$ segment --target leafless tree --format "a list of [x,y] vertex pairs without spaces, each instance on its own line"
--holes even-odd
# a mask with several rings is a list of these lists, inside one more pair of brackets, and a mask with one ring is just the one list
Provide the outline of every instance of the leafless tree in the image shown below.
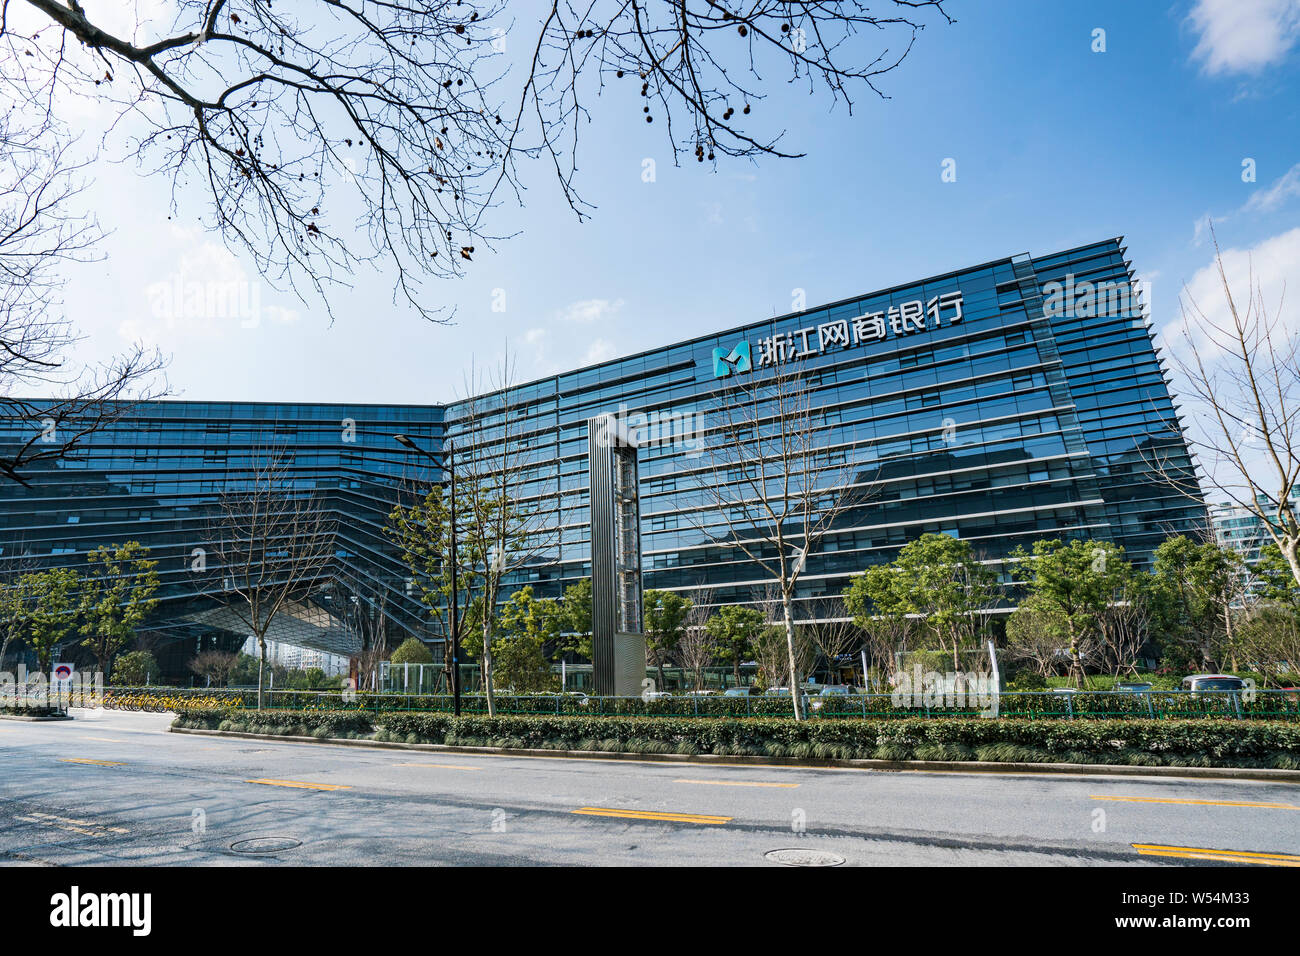
[[[718,544],[738,548],[770,583],[769,596],[776,601],[776,616],[771,620],[785,630],[789,669],[795,686],[803,673],[797,653],[795,595],[809,555],[815,555],[837,519],[872,496],[872,487],[854,483],[853,448],[827,446],[828,428],[804,370],[796,364],[753,373],[741,379],[725,378],[716,395],[716,423],[706,438],[706,461],[711,480],[705,482],[706,509],[688,513],[689,519]],[[794,694],[796,720],[803,716],[799,697]]]
[[215,650],[200,652],[189,664],[189,669],[198,676],[206,679],[211,686],[224,687],[228,682],[231,673],[237,665],[238,657],[237,653]]
[[683,635],[677,644],[677,655],[683,666],[691,671],[694,677],[695,689],[700,690],[704,688],[704,670],[717,659],[720,650],[716,640],[707,632],[706,625],[709,617],[713,612],[713,593],[711,588],[696,588],[686,595],[692,602],[686,613]]
[[1067,660],[1065,651],[1070,642],[1068,626],[1063,614],[1048,603],[1030,598],[1021,603],[1009,619],[1007,625],[1007,655],[1011,660],[1029,663],[1036,673],[1045,678],[1056,674],[1062,663]]
[[[163,364],[162,356],[140,345],[102,365],[87,367],[76,362],[72,354],[80,338],[63,312],[62,294],[67,266],[92,259],[100,233],[95,223],[75,212],[83,186],[76,177],[82,168],[69,158],[70,143],[45,123],[22,128],[11,113],[0,115],[0,415],[17,426],[19,436],[0,447],[0,476],[26,484],[25,474],[35,465],[59,461],[72,455],[88,436],[125,414],[136,401],[159,396],[166,390],[159,374]],[[19,397],[21,391],[51,395],[42,401]]]
[[[345,281],[357,264],[382,262],[395,273],[395,293],[426,317],[446,319],[420,290],[422,278],[459,274],[480,244],[492,241],[483,219],[502,193],[520,198],[519,159],[540,158],[552,167],[567,200],[580,215],[587,210],[575,187],[579,130],[590,119],[589,100],[617,80],[622,103],[639,83],[647,120],[653,103],[675,155],[692,151],[700,162],[715,156],[795,155],[779,146],[783,118],[761,112],[770,76],[803,83],[849,109],[859,88],[883,96],[876,82],[902,62],[927,19],[951,22],[940,0],[892,0],[885,12],[857,0],[839,3],[762,0],[731,10],[715,0],[551,2],[533,9],[517,24],[519,7],[500,0],[363,3],[359,0],[173,0],[156,19],[86,8],[76,0],[0,0],[0,37],[6,45],[0,77],[16,100],[53,116],[77,98],[103,111],[147,171],[170,181],[178,205],[185,181],[198,183],[211,220],[229,245],[247,250],[267,278],[330,307],[326,289]],[[522,43],[527,62],[516,78],[508,70],[507,41]]]
[[360,645],[354,657],[357,668],[357,688],[376,688],[379,663],[388,657],[391,618],[388,605],[390,590],[374,579],[356,573],[334,575],[328,584],[331,612],[341,618]]
[[508,352],[494,372],[483,377],[471,369],[466,386],[467,397],[457,417],[447,422],[454,450],[451,459],[456,472],[458,561],[472,565],[472,575],[464,587],[474,595],[477,612],[471,619],[478,624],[482,639],[480,662],[489,715],[495,715],[492,648],[497,622],[497,607],[504,581],[526,568],[540,568],[557,562],[565,518],[559,484],[559,462],[543,450],[524,429],[527,419],[512,389],[515,383],[515,362]]
[[[838,659],[862,646],[864,636],[853,621],[841,599],[827,598],[815,603],[812,610],[812,617],[804,626],[812,642],[825,659],[834,682],[838,682]],[[864,686],[867,674],[863,674]]]
[[875,667],[884,669],[885,673],[892,676],[896,671],[899,652],[906,653],[917,640],[919,627],[916,622],[906,617],[894,615],[877,615],[857,622],[867,655]]
[[[1195,404],[1185,438],[1201,462],[1206,483],[1234,504],[1256,517],[1271,541],[1278,546],[1295,579],[1300,585],[1300,512],[1292,495],[1300,480],[1300,337],[1283,322],[1283,301],[1268,303],[1251,268],[1244,289],[1232,287],[1215,237],[1215,264],[1224,295],[1225,318],[1210,314],[1186,292],[1182,298],[1182,348],[1173,349],[1173,361]],[[1204,500],[1196,476],[1177,470],[1171,462],[1155,456],[1154,464],[1166,481],[1197,502]]]
[[319,494],[294,492],[288,454],[281,450],[255,450],[250,478],[222,494],[208,535],[216,562],[210,565],[217,595],[225,598],[228,608],[259,644],[258,709],[262,707],[268,631],[278,618],[302,608],[309,595],[323,584],[322,580],[334,560],[336,521]]
[[1141,588],[1130,584],[1107,607],[1100,617],[1098,624],[1100,635],[1100,662],[1109,668],[1114,676],[1135,675],[1141,652],[1150,635],[1151,613],[1150,600]]

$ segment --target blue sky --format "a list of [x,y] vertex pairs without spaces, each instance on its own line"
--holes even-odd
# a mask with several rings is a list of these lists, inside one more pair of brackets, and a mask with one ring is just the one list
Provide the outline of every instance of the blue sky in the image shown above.
[[[139,177],[130,163],[98,162],[88,198],[110,235],[102,262],[74,269],[66,295],[69,312],[86,335],[80,357],[94,361],[139,336],[172,355],[169,377],[177,397],[194,399],[432,403],[461,395],[469,364],[490,365],[509,347],[525,380],[789,311],[793,289],[804,289],[809,306],[1019,252],[1040,254],[1114,235],[1126,235],[1135,268],[1149,279],[1157,329],[1173,323],[1184,283],[1208,298],[1209,220],[1242,269],[1251,249],[1257,277],[1271,294],[1290,275],[1296,298],[1300,292],[1300,4],[1295,0],[1180,0],[1168,3],[953,0],[954,26],[928,26],[905,64],[882,80],[888,101],[860,92],[853,113],[778,82],[758,109],[788,129],[786,145],[808,153],[805,159],[674,166],[660,126],[643,124],[635,91],[617,91],[594,103],[580,154],[579,188],[596,209],[590,221],[578,224],[543,163],[524,168],[526,205],[497,208],[491,229],[518,236],[477,252],[467,278],[430,284],[429,295],[457,312],[455,326],[432,326],[392,303],[389,277],[364,274],[335,299],[336,318],[263,286],[261,320],[252,328],[234,320],[162,319],[154,305],[159,283],[253,273],[184,215],[169,221],[168,193],[159,180]],[[941,181],[943,160],[955,160],[956,182]],[[646,157],[656,160],[655,182],[641,179]],[[1105,52],[1092,52],[1096,29],[1105,30]],[[1256,182],[1241,179],[1245,160],[1253,160]]]

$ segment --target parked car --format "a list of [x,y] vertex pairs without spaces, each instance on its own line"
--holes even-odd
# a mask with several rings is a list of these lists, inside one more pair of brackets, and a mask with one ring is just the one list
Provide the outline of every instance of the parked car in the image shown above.
[[1122,682],[1115,685],[1115,690],[1119,692],[1144,693],[1151,691],[1154,685],[1149,682]]
[[1239,691],[1245,688],[1245,681],[1241,678],[1232,675],[1214,674],[1196,674],[1185,677],[1181,683],[1181,689],[1185,691]]
[[825,685],[821,689],[819,694],[811,701],[810,706],[812,710],[818,710],[825,706],[828,698],[857,695],[857,688],[847,685]]
[[756,693],[754,688],[747,686],[738,686],[727,688],[723,693],[723,697],[746,697],[751,696]]

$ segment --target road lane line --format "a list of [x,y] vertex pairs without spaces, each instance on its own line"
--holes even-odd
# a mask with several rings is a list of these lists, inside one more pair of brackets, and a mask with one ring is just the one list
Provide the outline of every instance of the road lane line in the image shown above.
[[576,814],[602,816],[654,821],[692,823],[706,825],[721,825],[730,821],[732,817],[694,814],[593,807],[584,807],[571,812]]
[[410,767],[460,770],[477,771],[483,768],[475,766],[427,763],[419,763],[409,762],[407,763],[397,763],[392,765],[396,767]]
[[294,788],[329,791],[352,789],[352,786],[317,783],[259,778],[244,781],[248,783]]
[[86,758],[60,758],[60,762],[66,762],[78,764],[102,766],[121,766],[126,764],[123,762],[102,760]]
[[797,788],[801,784],[795,783],[748,781],[734,781],[699,779],[683,779],[675,779],[673,783],[686,784],[749,787],[784,788]]
[[1091,799],[1104,801],[1163,804],[1212,806],[1292,810],[1300,810],[1300,806],[1285,803],[1263,802],[1229,801],[1220,801],[1178,798],[1157,798],[1102,795],[1091,795]]
[[1276,854],[1259,852],[1142,844],[1130,844],[1140,855],[1210,860],[1222,862],[1232,862],[1294,867],[1300,867],[1300,856],[1285,854]]
[[79,739],[94,741],[118,743],[125,743],[125,741],[119,739],[94,736],[83,736]]

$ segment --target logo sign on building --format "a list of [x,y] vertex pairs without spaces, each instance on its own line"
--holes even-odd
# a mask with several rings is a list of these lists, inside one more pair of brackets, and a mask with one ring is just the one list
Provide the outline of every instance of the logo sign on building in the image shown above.
[[724,348],[717,348],[713,349],[714,374],[716,378],[726,378],[734,373],[749,372],[752,368],[750,342],[742,341],[729,351]]
[[885,339],[891,335],[899,337],[943,326],[945,318],[949,325],[959,323],[963,319],[962,292],[954,291],[935,296],[928,300],[910,300],[884,310],[868,312],[853,318],[843,318],[789,331],[775,333],[757,340],[758,360],[753,363],[750,343],[744,340],[730,350],[718,347],[713,350],[715,378],[725,378],[735,373],[751,371],[755,364],[761,369],[794,360]]

